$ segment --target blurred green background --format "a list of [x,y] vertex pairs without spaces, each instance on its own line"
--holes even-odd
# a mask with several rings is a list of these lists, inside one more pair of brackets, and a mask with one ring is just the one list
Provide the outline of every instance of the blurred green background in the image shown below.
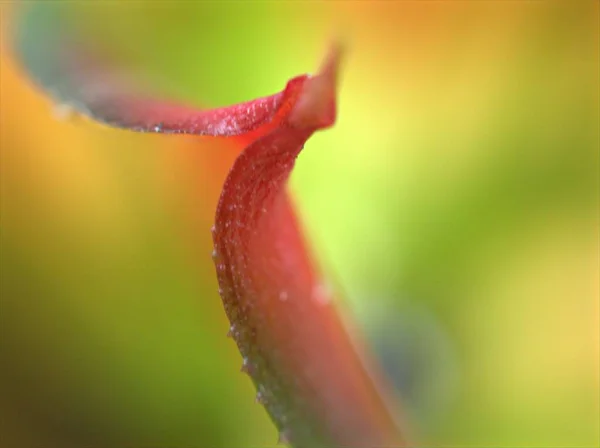
[[[157,91],[204,106],[225,105],[280,91],[290,77],[315,70],[331,37],[342,34],[350,48],[340,84],[339,114],[337,126],[310,139],[290,181],[308,235],[332,282],[344,291],[346,303],[397,390],[396,402],[422,445],[521,446],[596,446],[600,443],[599,194],[599,2],[571,2],[62,2],[77,30],[114,55],[156,80]],[[178,446],[227,447],[274,446],[278,436],[263,408],[254,403],[251,381],[239,373],[240,357],[233,342],[225,337],[228,326],[217,292],[209,231],[221,185],[239,149],[224,140],[136,134],[104,128],[77,116],[66,118],[23,75],[3,40],[0,58],[0,201],[0,388],[1,446]],[[8,30],[17,3],[1,3],[2,32]]]

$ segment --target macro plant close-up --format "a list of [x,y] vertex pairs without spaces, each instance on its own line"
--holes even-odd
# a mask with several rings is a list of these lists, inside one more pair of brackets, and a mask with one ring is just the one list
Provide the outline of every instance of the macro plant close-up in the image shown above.
[[0,446],[5,447],[242,447],[283,445],[293,447],[591,447],[600,445],[600,150],[600,11],[599,2],[397,1],[101,1],[14,1],[0,4]]

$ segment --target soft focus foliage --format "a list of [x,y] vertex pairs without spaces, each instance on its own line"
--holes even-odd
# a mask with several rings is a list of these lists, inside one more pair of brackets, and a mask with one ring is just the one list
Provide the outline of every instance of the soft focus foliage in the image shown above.
[[[208,106],[231,104],[280,90],[291,76],[313,68],[331,34],[340,30],[348,38],[350,53],[340,85],[338,125],[308,142],[292,178],[295,196],[315,248],[337,284],[344,286],[350,308],[397,385],[404,412],[424,443],[511,446],[598,445],[599,423],[599,327],[598,16],[598,2],[198,2],[66,2],[77,28],[112,55],[155,77],[157,90]],[[142,135],[107,129],[77,117],[67,117],[27,81],[10,56],[3,36],[0,58],[0,208],[0,366],[2,437],[7,446],[245,446],[275,444],[276,432],[262,408],[253,404],[254,386],[239,372],[240,358],[234,344],[225,337],[228,326],[218,294],[211,257],[210,229],[221,185],[237,152],[229,142],[174,136]],[[10,6],[1,4],[2,32],[10,26]]]

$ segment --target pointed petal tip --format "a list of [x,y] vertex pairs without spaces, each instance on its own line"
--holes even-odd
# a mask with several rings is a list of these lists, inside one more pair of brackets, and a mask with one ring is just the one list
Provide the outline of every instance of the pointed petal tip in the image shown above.
[[344,52],[344,45],[340,39],[336,39],[330,45],[329,50],[320,67],[318,74],[307,79],[302,92],[289,118],[289,123],[295,127],[308,129],[313,128],[317,129],[329,127],[335,122],[336,112],[336,94],[339,70]]
[[346,40],[340,37],[336,37],[330,42],[328,51],[320,67],[319,74],[322,76],[331,77],[336,80],[341,65],[346,52]]

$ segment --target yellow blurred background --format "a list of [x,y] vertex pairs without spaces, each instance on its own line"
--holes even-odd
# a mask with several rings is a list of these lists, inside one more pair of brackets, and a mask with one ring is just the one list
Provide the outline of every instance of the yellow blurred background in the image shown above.
[[[599,132],[599,2],[571,2],[165,2],[66,2],[79,30],[156,80],[156,89],[203,106],[225,105],[280,91],[290,77],[315,70],[331,36],[343,35],[350,51],[342,72],[337,125],[311,138],[298,161],[291,184],[309,238],[333,282],[342,289],[357,324],[397,388],[395,399],[423,446],[596,446],[600,443]],[[0,55],[0,414],[2,447],[131,446],[186,446],[219,447],[275,446],[277,435],[263,408],[254,403],[251,381],[239,373],[240,357],[233,342],[225,337],[228,324],[217,293],[209,232],[222,182],[240,149],[228,140],[138,134],[110,129],[63,111],[32,84],[13,58],[5,36],[18,3],[1,4],[3,42]]]

